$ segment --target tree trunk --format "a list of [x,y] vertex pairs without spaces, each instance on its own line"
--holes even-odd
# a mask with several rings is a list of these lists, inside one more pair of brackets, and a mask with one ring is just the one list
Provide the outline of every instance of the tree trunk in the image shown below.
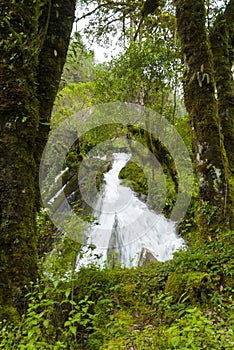
[[[31,280],[35,280],[37,273],[37,252],[36,211],[39,203],[38,182],[38,165],[43,147],[49,130],[47,125],[44,132],[41,131],[41,120],[45,120],[45,113],[48,122],[65,58],[74,16],[75,0],[48,1],[45,8],[45,1],[39,1],[25,0],[19,3],[0,0],[0,19],[2,32],[0,74],[0,133],[0,226],[0,319],[5,318],[15,320],[17,316],[17,310],[22,313],[23,309],[25,287]],[[56,47],[49,47],[53,52],[50,60],[42,55],[52,38],[61,37],[61,40]],[[44,68],[47,75],[46,81],[40,77]],[[47,89],[47,99],[41,97],[41,93]],[[63,28],[59,33],[55,21]],[[57,11],[53,9],[57,2]],[[64,48],[60,51],[60,42]],[[45,17],[48,25],[44,26]],[[39,149],[40,137],[42,137],[41,144]]]
[[210,39],[214,62],[215,78],[218,101],[219,117],[221,122],[222,132],[224,136],[224,143],[232,176],[234,176],[234,83],[232,70],[234,55],[233,57],[234,41],[234,1],[231,0],[227,6],[223,14],[218,16],[210,33]]
[[[40,118],[39,123],[39,128],[36,140],[36,149],[35,156],[38,168],[41,160],[42,153],[46,144],[50,126],[49,125],[50,118],[54,101],[58,90],[64,64],[65,64],[66,57],[73,21],[74,23],[74,16],[76,0],[52,0],[49,9],[47,5],[44,9],[44,13],[48,14],[50,10],[50,19],[47,26],[47,32],[39,56],[39,63],[37,69],[38,85],[37,94],[39,102],[39,114]],[[39,182],[37,178],[37,186]]]
[[177,24],[179,34],[181,42],[182,52],[186,65],[186,72],[184,78],[184,88],[185,104],[190,117],[192,132],[193,151],[199,190],[200,209],[199,222],[204,238],[212,239],[212,235],[220,229],[229,225],[229,216],[231,209],[231,197],[229,185],[229,172],[226,154],[223,143],[223,139],[218,114],[217,102],[215,98],[214,72],[211,52],[205,24],[205,12],[204,1],[200,0],[176,0]]

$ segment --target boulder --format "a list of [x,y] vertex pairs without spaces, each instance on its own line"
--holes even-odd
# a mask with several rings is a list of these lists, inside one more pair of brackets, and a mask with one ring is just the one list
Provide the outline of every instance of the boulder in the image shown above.
[[138,266],[141,266],[149,262],[153,261],[157,261],[156,257],[154,255],[150,250],[146,248],[142,248],[138,263]]

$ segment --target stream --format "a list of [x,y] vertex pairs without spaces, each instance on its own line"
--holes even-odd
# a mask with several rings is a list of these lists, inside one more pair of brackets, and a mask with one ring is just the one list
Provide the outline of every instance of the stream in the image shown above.
[[[97,218],[91,227],[88,233],[87,244],[83,249],[82,257],[78,258],[77,264],[77,268],[83,265],[87,265],[94,262],[103,267],[108,260],[108,264],[115,265],[117,261],[121,266],[131,267],[138,265],[143,252],[146,252],[159,261],[165,261],[173,258],[173,253],[184,245],[183,239],[176,234],[176,223],[166,218],[161,214],[156,213],[148,207],[146,203],[142,202],[130,188],[122,185],[121,181],[118,177],[120,171],[126,164],[131,157],[131,154],[121,153],[113,153],[114,159],[112,169],[104,174],[104,183],[99,195],[93,215]],[[93,246],[92,250],[88,246]]]

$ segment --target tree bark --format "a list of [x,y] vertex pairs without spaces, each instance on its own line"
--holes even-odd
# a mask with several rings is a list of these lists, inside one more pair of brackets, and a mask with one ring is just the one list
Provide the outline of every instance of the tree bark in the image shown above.
[[229,184],[229,169],[221,131],[221,127],[218,114],[217,102],[215,96],[214,71],[211,51],[205,24],[205,9],[203,0],[175,0],[177,16],[177,26],[186,67],[184,79],[184,88],[185,104],[190,117],[192,133],[193,151],[199,191],[200,209],[199,219],[201,231],[204,237],[209,239],[223,227],[227,227],[230,225],[229,216],[232,206],[231,201],[231,192]]
[[234,176],[234,83],[232,69],[234,58],[233,52],[234,48],[234,1],[231,0],[223,13],[218,16],[210,32],[210,39],[214,63],[215,79],[217,92],[219,116],[221,124],[222,132],[224,136],[224,143],[232,176]]
[[[38,171],[40,158],[49,130],[47,125],[42,132],[42,121],[49,121],[52,107],[64,63],[74,16],[75,0],[40,1],[24,0],[19,3],[0,0],[1,46],[0,79],[0,185],[0,319],[6,318],[15,321],[18,313],[23,311],[25,286],[37,277],[37,252],[36,211],[39,203],[38,182]],[[50,45],[52,39],[57,41],[57,47]],[[40,76],[44,73],[48,75],[46,79]],[[47,91],[45,99],[42,91]],[[63,30],[57,30],[60,25]]]
[[[35,156],[38,167],[41,159],[42,153],[46,144],[50,126],[49,125],[50,118],[54,101],[58,90],[61,77],[66,58],[69,41],[73,23],[74,21],[74,16],[76,0],[52,0],[50,6],[46,5],[43,12],[47,14],[50,13],[49,21],[47,27],[47,32],[39,56],[39,63],[37,69],[37,76],[38,84],[37,95],[39,103],[39,114],[40,118],[39,123],[39,128],[36,140],[36,149]],[[39,202],[37,206],[41,206]],[[38,179],[36,184],[39,184]]]

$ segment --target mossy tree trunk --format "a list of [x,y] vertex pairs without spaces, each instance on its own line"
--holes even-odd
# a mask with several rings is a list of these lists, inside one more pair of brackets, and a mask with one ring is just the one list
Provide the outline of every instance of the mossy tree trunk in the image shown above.
[[0,193],[0,319],[5,318],[12,319],[18,312],[22,312],[25,288],[30,281],[35,279],[37,274],[37,252],[36,211],[39,205],[38,178],[38,172],[40,157],[45,144],[49,129],[43,122],[48,122],[64,64],[74,16],[75,0],[43,0],[39,1],[25,0],[20,2],[0,0],[1,45],[0,80]]
[[184,79],[184,88],[185,104],[190,117],[192,133],[193,151],[197,178],[198,180],[200,205],[199,216],[200,227],[204,238],[212,239],[219,229],[230,225],[230,214],[232,210],[231,193],[229,182],[229,177],[230,173],[226,153],[223,142],[223,138],[218,112],[218,107],[215,95],[214,71],[211,51],[205,21],[205,8],[203,0],[175,0],[178,32],[181,42],[182,53],[184,57],[186,68]]
[[231,0],[223,13],[218,16],[210,32],[210,39],[214,62],[215,78],[217,92],[218,102],[219,116],[224,137],[224,143],[232,175],[234,177],[234,83],[232,69],[234,61],[234,0]]

